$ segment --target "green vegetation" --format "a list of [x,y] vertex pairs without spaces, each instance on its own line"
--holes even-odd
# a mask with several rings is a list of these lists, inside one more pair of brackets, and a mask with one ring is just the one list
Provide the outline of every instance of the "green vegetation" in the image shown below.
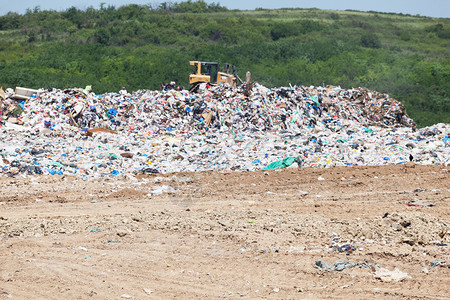
[[174,80],[186,87],[190,70],[189,60],[217,61],[236,65],[241,78],[249,69],[253,79],[266,86],[309,85],[339,85],[344,88],[365,87],[386,93],[404,103],[410,116],[421,126],[442,122],[450,123],[450,20],[398,14],[350,11],[330,11],[314,9],[292,9],[243,11],[229,10],[217,4],[208,4],[203,1],[188,1],[179,3],[166,2],[154,7],[133,4],[116,8],[112,6],[80,10],[74,7],[61,12],[30,9],[23,15],[9,13],[0,17],[0,85],[7,87],[23,86],[32,88],[51,87],[59,88],[93,86],[94,92],[118,91],[123,84],[130,90],[159,88],[161,83]]

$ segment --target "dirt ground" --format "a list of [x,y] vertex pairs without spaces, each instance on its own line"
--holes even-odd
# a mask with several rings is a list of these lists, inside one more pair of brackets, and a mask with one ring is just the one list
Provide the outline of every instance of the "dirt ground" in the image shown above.
[[[0,178],[0,299],[237,299],[316,299],[320,298],[351,299],[393,298],[414,299],[449,299],[450,291],[450,186],[449,173],[445,166],[424,166],[409,164],[396,166],[358,167],[339,167],[327,169],[291,168],[275,171],[241,172],[201,172],[85,180],[79,177],[55,176]],[[368,268],[353,267],[342,271],[322,271],[313,267],[317,259],[331,265],[338,259],[372,265]],[[397,268],[409,276],[399,282],[378,278],[376,265],[391,271]],[[331,245],[351,244],[354,248],[353,253],[340,252]],[[435,204],[435,206],[407,206],[410,201]],[[437,259],[444,261],[432,269],[430,264]]]

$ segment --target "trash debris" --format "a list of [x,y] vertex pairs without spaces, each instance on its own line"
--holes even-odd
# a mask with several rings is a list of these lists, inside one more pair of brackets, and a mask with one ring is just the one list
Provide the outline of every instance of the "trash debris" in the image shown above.
[[281,160],[277,161],[276,161],[270,164],[263,168],[263,170],[268,170],[284,168],[291,166],[297,159],[297,157],[287,157]]
[[442,243],[437,242],[437,243],[434,244],[437,246],[448,246],[448,244]]
[[118,240],[108,240],[104,243],[120,243],[120,241]]
[[[445,261],[441,259],[437,259],[433,261],[432,260],[430,270],[435,267],[438,266],[445,266]],[[447,266],[448,267],[450,268],[450,266],[448,263]]]
[[375,271],[374,276],[377,279],[379,279],[384,282],[397,282],[405,280],[403,279],[412,278],[405,272],[403,272],[396,268],[392,271],[389,270],[384,268],[380,268]]
[[30,98],[32,96],[37,94],[38,92],[38,90],[26,88],[20,87],[16,87],[15,92],[14,99],[26,100]]
[[4,90],[3,91],[3,87],[0,87],[0,98],[3,100],[7,99],[6,98],[6,94]]
[[432,207],[437,205],[430,203],[425,203],[415,200],[413,200],[407,203],[408,206],[417,206]]
[[342,271],[345,269],[351,268],[355,267],[372,269],[373,267],[375,268],[379,268],[378,264],[375,266],[369,265],[366,263],[358,263],[347,261],[345,261],[340,259],[331,265],[326,264],[325,262],[321,260],[317,260],[313,266],[313,267],[318,269],[322,271]]
[[12,297],[8,292],[4,291],[0,291],[0,295],[5,295],[9,298],[13,298]]
[[331,247],[336,251],[341,252],[345,252],[346,254],[350,254],[354,252],[356,249],[353,245],[349,244],[344,244],[346,245],[336,246]]
[[[0,101],[0,133],[4,133],[0,139],[0,176],[17,176],[21,174],[56,175],[74,175],[88,178],[188,171],[218,170],[244,171],[277,169],[291,166],[296,162],[298,167],[330,167],[334,166],[407,164],[412,154],[415,164],[448,164],[449,155],[448,138],[449,124],[440,124],[414,131],[414,122],[408,117],[402,104],[386,94],[361,88],[345,89],[336,86],[318,87],[295,86],[270,89],[254,83],[250,94],[243,87],[233,88],[223,85],[213,86],[198,93],[173,89],[160,91],[140,90],[135,92],[95,94],[90,89],[42,89],[31,91],[6,89],[4,99]],[[16,95],[26,95],[27,99],[17,99]],[[5,162],[17,161],[17,166]]]
[[300,190],[299,193],[299,194],[301,197],[305,196],[309,194],[307,191]]

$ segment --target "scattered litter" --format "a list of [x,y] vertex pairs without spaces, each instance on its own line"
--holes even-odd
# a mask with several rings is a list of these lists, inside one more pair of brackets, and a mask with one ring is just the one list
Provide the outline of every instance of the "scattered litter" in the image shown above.
[[433,244],[437,245],[435,246],[448,246],[448,244],[438,242]]
[[444,261],[441,259],[438,259],[434,260],[432,263],[431,261],[431,266],[430,270],[435,267],[438,266],[445,265],[445,261]]
[[378,268],[380,266],[376,265],[376,266],[369,265],[366,263],[358,263],[347,261],[345,261],[340,259],[331,265],[326,264],[325,262],[321,260],[317,260],[315,263],[313,267],[318,269],[322,271],[342,271],[345,269],[351,268],[355,267],[372,269],[374,266],[374,268]]
[[430,203],[425,203],[415,200],[413,200],[407,203],[408,206],[415,206],[432,207],[437,205]]
[[343,244],[345,245],[337,246],[333,246],[332,248],[336,251],[341,252],[345,252],[347,255],[353,253],[356,249],[353,245],[349,244]]
[[306,191],[300,190],[299,192],[300,196],[304,196],[308,195],[308,192]]
[[5,291],[0,291],[0,295],[4,295],[9,298],[12,298],[12,295]]
[[284,168],[291,166],[297,159],[297,157],[287,157],[281,160],[270,163],[270,164],[263,168],[263,170],[268,170]]

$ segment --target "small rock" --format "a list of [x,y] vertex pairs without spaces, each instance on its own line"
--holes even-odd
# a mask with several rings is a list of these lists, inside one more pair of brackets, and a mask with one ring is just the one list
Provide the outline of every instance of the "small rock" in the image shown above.
[[143,289],[145,293],[149,295],[153,293],[153,290],[145,288]]
[[402,242],[410,245],[413,246],[416,242],[414,239],[410,238],[404,238]]
[[225,227],[229,227],[230,224],[228,222],[222,221],[218,221],[219,224]]
[[379,279],[384,282],[397,282],[405,280],[403,279],[412,278],[405,272],[403,272],[398,269],[391,271],[387,269],[381,268],[375,271],[375,278]]
[[120,154],[120,155],[125,158],[131,158],[135,155],[133,153],[125,152],[123,153]]

